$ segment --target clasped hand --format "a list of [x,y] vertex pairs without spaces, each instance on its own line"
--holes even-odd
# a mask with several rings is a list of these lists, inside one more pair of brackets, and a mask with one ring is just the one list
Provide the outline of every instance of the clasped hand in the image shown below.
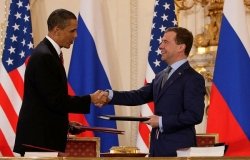
[[108,97],[108,92],[101,90],[97,90],[97,91],[91,94],[90,93],[91,98],[91,102],[95,104],[96,106],[101,108],[103,105],[107,104],[110,100]]
[[[91,94],[90,93],[91,98],[91,102],[95,104],[95,106],[99,107],[100,108],[104,105],[105,105],[110,102],[110,99],[108,98],[109,94],[107,91],[99,90],[97,90],[97,91]],[[153,128],[159,127],[159,116],[155,115],[153,115],[149,116],[150,119],[149,120],[144,122],[144,123],[149,125]]]

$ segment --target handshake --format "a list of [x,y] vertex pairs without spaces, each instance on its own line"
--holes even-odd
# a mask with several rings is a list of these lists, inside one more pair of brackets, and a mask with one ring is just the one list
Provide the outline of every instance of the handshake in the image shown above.
[[91,102],[95,104],[96,106],[101,108],[102,106],[107,104],[108,102],[109,104],[110,99],[108,98],[109,94],[107,91],[99,90],[97,90],[97,91],[91,94],[90,93],[91,101]]

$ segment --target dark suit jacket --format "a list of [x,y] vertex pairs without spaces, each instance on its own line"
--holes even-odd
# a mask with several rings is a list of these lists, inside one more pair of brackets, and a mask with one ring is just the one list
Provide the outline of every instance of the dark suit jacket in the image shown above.
[[163,131],[159,135],[157,140],[156,135],[156,131],[160,128],[153,128],[151,132],[150,151],[150,156],[176,156],[176,150],[179,148],[195,146],[196,145],[195,130],[195,125],[201,122],[203,118],[204,112],[204,106],[205,85],[204,78],[192,68],[190,66],[188,62],[186,62],[177,69],[171,76],[167,81],[163,88],[161,90],[161,84],[163,73],[164,72],[160,72],[151,83],[137,90],[129,91],[121,91],[123,92],[114,91],[114,95],[112,100],[110,103],[114,104],[123,105],[140,105],[154,100],[155,108],[155,115],[162,116]]
[[26,151],[33,151],[34,149],[26,147],[22,144],[26,144],[58,151],[64,151],[66,144],[68,128],[68,113],[89,113],[91,100],[89,95],[80,97],[76,96],[69,96],[68,94],[66,73],[57,53],[55,49],[49,41],[45,38],[34,50],[30,58],[25,72],[24,87],[24,95],[17,126],[14,152],[23,154]]

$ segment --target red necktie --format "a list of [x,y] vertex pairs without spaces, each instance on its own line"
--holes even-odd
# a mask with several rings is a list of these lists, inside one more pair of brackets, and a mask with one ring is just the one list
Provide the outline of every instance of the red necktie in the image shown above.
[[63,53],[61,51],[59,57],[62,64],[64,65]]

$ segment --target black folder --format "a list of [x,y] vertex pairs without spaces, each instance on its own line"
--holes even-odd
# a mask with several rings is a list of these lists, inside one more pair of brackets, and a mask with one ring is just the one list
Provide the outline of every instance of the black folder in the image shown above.
[[120,134],[124,134],[124,131],[118,130],[113,128],[99,127],[95,127],[83,126],[81,123],[72,121],[69,124],[69,133],[73,135],[76,135],[81,133],[85,131],[103,132],[107,133]]
[[111,120],[126,121],[139,121],[141,122],[146,121],[150,119],[149,117],[143,117],[129,116],[122,116],[108,115],[102,115],[100,116],[99,117],[99,118],[107,120]]

